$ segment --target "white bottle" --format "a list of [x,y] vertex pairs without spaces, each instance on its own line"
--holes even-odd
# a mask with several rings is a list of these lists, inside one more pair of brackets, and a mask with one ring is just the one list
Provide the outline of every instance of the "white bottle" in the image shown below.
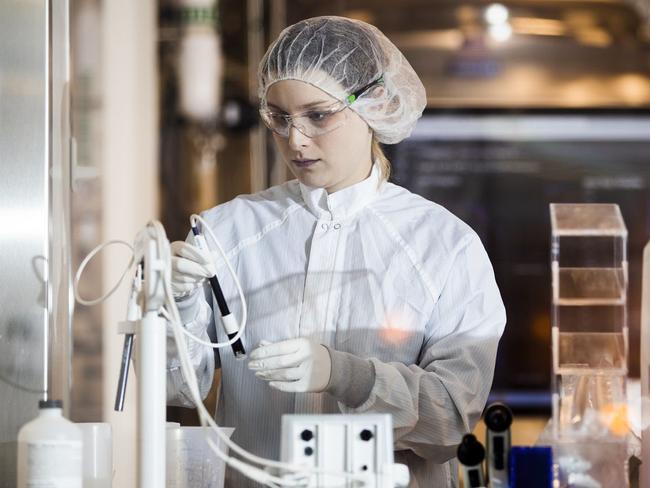
[[37,418],[24,425],[20,430],[18,436],[18,463],[17,467],[18,479],[17,488],[82,488],[82,433],[80,428],[62,416],[62,402],[58,400],[41,400],[39,404],[39,414]]

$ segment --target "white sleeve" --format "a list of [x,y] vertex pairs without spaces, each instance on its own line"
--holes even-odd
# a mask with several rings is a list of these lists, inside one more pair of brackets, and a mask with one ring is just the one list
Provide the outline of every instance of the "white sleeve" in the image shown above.
[[[204,295],[200,290],[186,299],[177,302],[183,325],[189,332],[204,340],[214,342],[215,338],[208,334],[209,330],[214,329],[213,312]],[[195,407],[187,385],[183,377],[178,356],[175,339],[172,333],[168,328],[167,335],[167,403],[174,406]],[[210,390],[212,384],[215,367],[215,354],[212,348],[200,344],[184,335],[192,365],[197,377],[201,398],[205,398]]]
[[498,344],[506,322],[505,311],[489,259],[478,237],[474,237],[457,253],[427,328],[427,336],[416,365],[371,359],[375,368],[375,382],[367,400],[357,408],[350,408],[338,403],[342,411],[352,413],[368,412],[393,414],[395,450],[411,450],[421,457],[441,464],[456,456],[456,448],[464,434],[471,431],[485,406],[492,382]]

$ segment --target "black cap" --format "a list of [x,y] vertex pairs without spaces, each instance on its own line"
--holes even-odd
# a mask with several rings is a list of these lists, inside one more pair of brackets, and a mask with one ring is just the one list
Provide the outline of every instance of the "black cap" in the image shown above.
[[61,409],[63,405],[61,400],[40,400],[39,403],[39,409],[48,409],[57,408]]
[[461,464],[468,466],[476,466],[483,462],[485,455],[485,450],[483,446],[476,438],[473,434],[465,434],[461,443],[458,447],[457,452],[457,457]]
[[500,403],[493,403],[485,410],[484,421],[488,429],[495,432],[502,432],[507,430],[511,426],[513,419],[512,411],[504,404]]

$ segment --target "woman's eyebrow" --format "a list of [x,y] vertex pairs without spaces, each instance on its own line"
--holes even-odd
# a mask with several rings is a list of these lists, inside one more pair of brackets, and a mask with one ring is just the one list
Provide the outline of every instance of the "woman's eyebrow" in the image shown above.
[[[305,104],[298,107],[296,107],[300,110],[302,110],[310,108],[323,104],[328,103],[328,101],[326,100],[318,100],[320,101],[316,101]],[[278,110],[281,111],[285,112],[286,111],[282,108],[272,103],[267,102],[267,106]]]
[[326,100],[319,100],[321,101],[317,101],[302,105],[303,106],[297,107],[300,109],[304,109],[311,108],[315,106],[327,103],[329,102]]

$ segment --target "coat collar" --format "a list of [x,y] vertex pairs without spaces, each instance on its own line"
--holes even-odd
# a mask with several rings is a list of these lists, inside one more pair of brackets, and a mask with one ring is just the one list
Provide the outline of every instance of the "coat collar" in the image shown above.
[[299,182],[300,189],[302,197],[310,211],[320,219],[329,220],[342,220],[353,215],[364,207],[375,198],[379,190],[380,184],[380,174],[377,164],[373,164],[369,177],[362,181],[333,193],[329,195],[324,188],[312,187],[305,185]]

